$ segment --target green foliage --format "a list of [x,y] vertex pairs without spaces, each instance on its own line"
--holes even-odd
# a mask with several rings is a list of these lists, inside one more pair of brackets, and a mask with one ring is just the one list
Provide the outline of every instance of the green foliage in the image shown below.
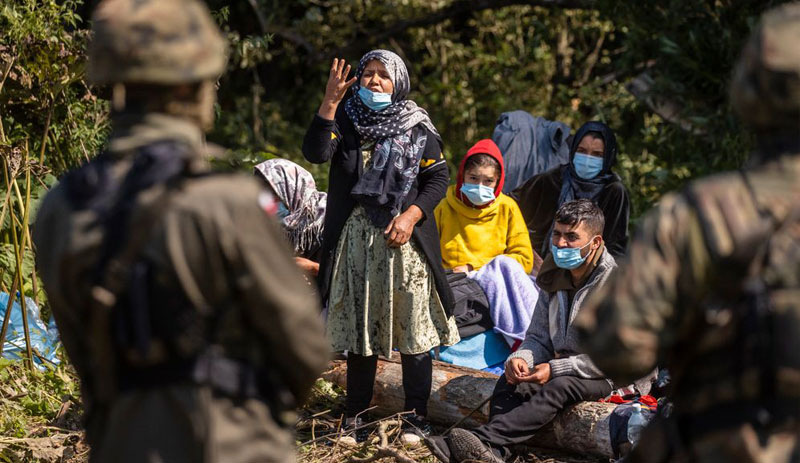
[[78,401],[79,391],[79,384],[75,375],[67,366],[60,365],[41,371],[37,369],[29,370],[19,361],[12,361],[0,358],[0,401],[3,405],[0,409],[0,436],[27,437],[56,418],[65,401]]
[[[727,81],[743,40],[764,8],[780,2],[744,2],[671,0],[666,4],[653,1],[639,2],[598,1],[591,10],[516,5],[472,11],[471,2],[406,0],[367,2],[352,0],[296,2],[290,5],[263,0],[226,7],[225,24],[242,35],[270,34],[270,48],[246,70],[239,69],[236,46],[231,71],[223,80],[220,96],[221,118],[210,138],[234,149],[230,164],[247,167],[274,154],[305,164],[299,151],[305,130],[321,99],[332,57],[343,57],[354,66],[361,55],[372,48],[389,48],[399,53],[410,66],[413,87],[410,97],[428,110],[444,138],[446,154],[452,169],[475,140],[491,136],[498,115],[516,108],[569,124],[575,131],[585,120],[602,120],[616,130],[621,151],[617,170],[631,190],[635,217],[643,213],[666,192],[680,187],[690,178],[741,165],[753,143],[732,117],[727,103]],[[311,168],[321,185],[326,185],[326,166]],[[633,84],[647,83],[646,88],[633,92]]]
[[85,54],[88,31],[79,28],[80,18],[75,11],[82,3],[77,0],[9,0],[0,5],[0,97],[0,152],[2,156],[0,193],[0,277],[1,287],[8,291],[17,272],[16,264],[19,259],[23,274],[23,292],[39,301],[45,299],[35,275],[28,225],[33,221],[38,201],[58,175],[86,160],[101,147],[108,128],[106,102],[96,96],[84,82]]

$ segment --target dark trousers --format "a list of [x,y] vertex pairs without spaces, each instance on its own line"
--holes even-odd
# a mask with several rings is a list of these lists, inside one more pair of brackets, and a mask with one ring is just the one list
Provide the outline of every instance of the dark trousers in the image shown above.
[[503,456],[508,454],[508,446],[522,443],[528,440],[541,428],[552,420],[565,406],[582,401],[594,401],[607,396],[612,390],[608,381],[604,379],[585,379],[573,376],[558,376],[543,385],[525,383],[515,386],[507,383],[503,375],[496,385],[490,405],[490,418],[488,423],[471,430],[484,442],[489,444]]
[[[405,400],[405,411],[415,410],[417,414],[423,416],[427,416],[427,405],[431,390],[432,382],[432,359],[429,353],[412,355],[401,353],[402,377]],[[347,360],[347,382],[346,411],[347,417],[353,417],[367,409],[372,399],[378,359],[378,355],[366,356],[348,353]]]

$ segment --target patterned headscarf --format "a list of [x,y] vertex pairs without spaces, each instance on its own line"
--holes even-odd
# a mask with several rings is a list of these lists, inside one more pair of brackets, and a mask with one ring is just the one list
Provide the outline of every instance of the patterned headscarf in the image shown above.
[[[357,80],[353,87],[355,94],[345,103],[345,110],[360,136],[376,142],[371,167],[363,173],[350,194],[363,206],[371,222],[379,228],[386,227],[392,219],[400,214],[405,200],[419,171],[419,164],[427,142],[427,131],[420,129],[425,128],[433,134],[441,146],[441,138],[425,110],[417,106],[415,102],[405,99],[410,89],[410,82],[407,69],[401,58],[394,53],[386,50],[372,50],[362,57],[356,72]],[[362,74],[367,64],[375,58],[386,67],[394,86],[391,105],[380,111],[375,111],[367,107],[358,96]]]
[[306,170],[300,166],[286,159],[271,159],[255,166],[254,171],[256,175],[260,175],[270,186],[289,211],[289,215],[283,220],[283,224],[289,238],[294,247],[296,254],[306,256],[320,246],[326,208],[327,198],[327,193],[317,191],[313,176]]
[[[406,65],[398,55],[390,51],[378,49],[368,52],[361,58],[356,73],[356,83],[352,86],[353,94],[345,104],[345,111],[350,118],[360,136],[373,140],[379,140],[404,133],[420,123],[441,140],[441,138],[427,112],[413,101],[406,99],[410,90],[410,79]],[[366,65],[373,60],[378,60],[386,67],[394,87],[391,105],[380,111],[375,111],[367,107],[358,96],[361,78]]]

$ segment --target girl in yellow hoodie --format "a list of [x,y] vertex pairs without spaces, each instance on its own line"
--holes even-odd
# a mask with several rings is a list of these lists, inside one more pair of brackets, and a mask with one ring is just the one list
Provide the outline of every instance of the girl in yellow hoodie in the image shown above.
[[533,270],[534,260],[529,234],[519,207],[513,199],[501,193],[504,179],[503,160],[499,149],[492,140],[486,139],[478,142],[468,151],[460,166],[456,185],[449,187],[445,198],[434,210],[439,233],[444,267],[458,271],[478,270],[499,255],[505,255],[517,261],[528,275]]
[[495,331],[513,340],[522,340],[528,327],[539,292],[530,275],[534,267],[534,256],[528,231],[524,219],[516,202],[501,192],[504,179],[503,160],[500,151],[492,140],[486,139],[478,142],[468,151],[460,166],[456,185],[449,188],[445,197],[435,209],[435,217],[439,233],[444,267],[455,272],[465,272],[481,286],[489,302],[489,309]]

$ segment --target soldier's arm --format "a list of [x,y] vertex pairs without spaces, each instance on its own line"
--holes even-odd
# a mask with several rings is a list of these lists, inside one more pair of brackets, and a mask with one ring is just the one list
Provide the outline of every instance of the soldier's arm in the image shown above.
[[251,327],[263,334],[271,353],[269,361],[300,402],[304,400],[312,384],[326,366],[329,358],[330,346],[325,336],[320,314],[319,302],[296,265],[288,243],[280,227],[253,202],[252,206],[245,204],[234,219],[241,269],[237,281],[237,286],[242,295]]
[[628,257],[612,275],[609,282],[586,302],[576,322],[580,335],[583,351],[587,353],[599,368],[618,384],[626,384],[647,374],[659,363],[665,360],[664,353],[669,351],[680,338],[681,318],[686,315],[687,301],[696,300],[697,295],[688,294],[694,288],[702,286],[706,271],[708,258],[702,245],[702,234],[694,212],[681,197],[669,196],[662,200],[661,205],[647,216],[630,247]]

